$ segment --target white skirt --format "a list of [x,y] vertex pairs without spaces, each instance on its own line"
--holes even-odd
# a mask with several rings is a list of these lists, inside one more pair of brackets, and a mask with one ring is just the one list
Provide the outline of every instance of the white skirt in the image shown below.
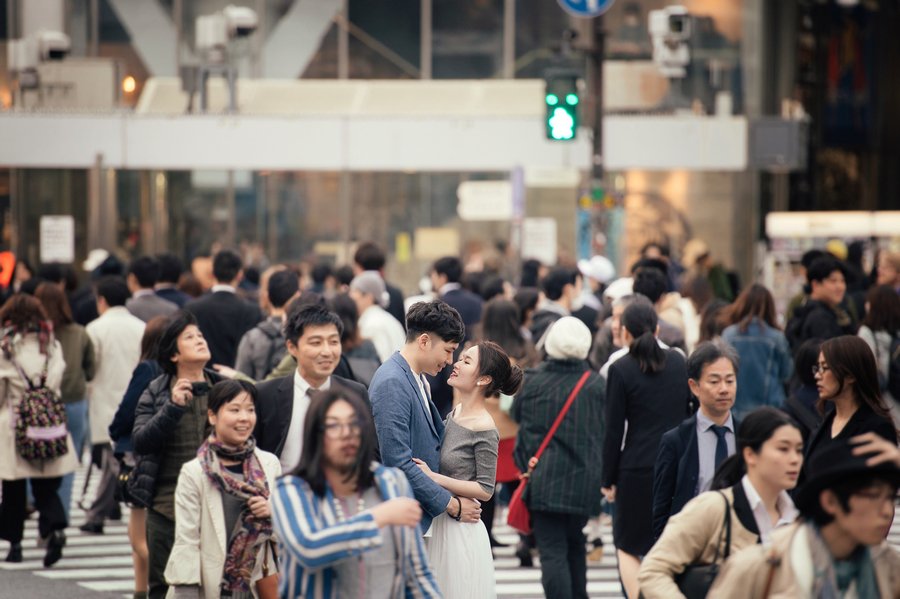
[[489,538],[483,522],[473,523],[456,522],[445,513],[434,519],[425,539],[430,563],[438,585],[445,599],[496,599],[495,573]]

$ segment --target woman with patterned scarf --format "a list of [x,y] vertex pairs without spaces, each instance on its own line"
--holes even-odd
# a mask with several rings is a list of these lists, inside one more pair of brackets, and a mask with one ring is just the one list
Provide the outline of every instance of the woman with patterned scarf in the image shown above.
[[265,574],[274,575],[277,570],[269,499],[270,491],[281,471],[278,457],[256,448],[252,434],[256,421],[256,391],[253,385],[243,381],[227,380],[216,384],[208,394],[208,419],[214,430],[197,452],[197,457],[182,467],[175,493],[175,541],[165,572],[169,598],[248,599],[257,597],[257,583]]

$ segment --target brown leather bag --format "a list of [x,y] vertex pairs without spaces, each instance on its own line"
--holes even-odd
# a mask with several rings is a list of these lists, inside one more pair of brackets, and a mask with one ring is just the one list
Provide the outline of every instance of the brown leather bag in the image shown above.
[[[279,599],[279,578],[277,560],[277,554],[274,541],[270,539],[266,543],[266,547],[264,553],[264,560],[262,566],[262,577],[256,583],[256,588],[259,599]],[[270,552],[274,566],[272,574],[269,566],[270,558]]]

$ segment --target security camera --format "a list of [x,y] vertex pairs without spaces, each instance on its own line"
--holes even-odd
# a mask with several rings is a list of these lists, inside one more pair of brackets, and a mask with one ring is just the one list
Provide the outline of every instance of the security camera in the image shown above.
[[38,55],[41,61],[56,60],[61,60],[71,51],[71,41],[68,35],[59,31],[43,30],[39,30],[34,34],[38,51]]
[[246,37],[253,33],[258,27],[258,17],[256,12],[250,8],[230,5],[223,9],[223,13],[226,23],[229,38]]
[[670,6],[663,9],[650,11],[648,29],[651,36],[653,47],[653,59],[664,76],[678,78],[686,76],[686,68],[690,63],[690,42],[693,32],[693,18],[684,6]]

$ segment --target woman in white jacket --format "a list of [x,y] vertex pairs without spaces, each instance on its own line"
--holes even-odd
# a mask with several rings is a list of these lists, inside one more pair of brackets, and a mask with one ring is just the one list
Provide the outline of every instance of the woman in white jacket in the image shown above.
[[61,456],[43,460],[27,460],[17,452],[15,436],[16,421],[26,388],[26,377],[32,386],[39,386],[42,380],[58,396],[65,365],[60,344],[52,335],[52,327],[41,304],[36,298],[23,294],[14,294],[0,309],[0,420],[0,479],[2,483],[2,508],[0,512],[0,538],[11,543],[5,562],[23,562],[22,544],[26,514],[26,483],[30,480],[36,508],[39,512],[38,529],[47,546],[43,562],[45,566],[50,566],[60,559],[65,541],[64,529],[67,525],[67,517],[58,492],[63,476],[74,471],[76,464],[75,451],[71,436],[67,436],[67,452]]
[[165,572],[169,598],[246,599],[257,596],[256,582],[263,577],[264,567],[271,576],[277,572],[269,497],[270,491],[281,471],[279,460],[275,455],[257,449],[252,434],[256,421],[256,391],[254,385],[241,381],[230,380],[217,383],[208,394],[208,418],[214,430],[198,451],[197,457],[182,467],[175,493],[175,541]]

